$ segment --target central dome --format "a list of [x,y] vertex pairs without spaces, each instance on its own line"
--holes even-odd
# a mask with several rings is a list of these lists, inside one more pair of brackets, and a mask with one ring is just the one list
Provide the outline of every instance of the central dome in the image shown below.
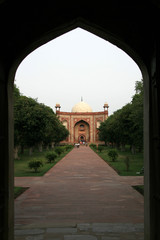
[[92,112],[92,110],[90,106],[86,103],[82,101],[78,103],[73,106],[72,111],[73,112]]

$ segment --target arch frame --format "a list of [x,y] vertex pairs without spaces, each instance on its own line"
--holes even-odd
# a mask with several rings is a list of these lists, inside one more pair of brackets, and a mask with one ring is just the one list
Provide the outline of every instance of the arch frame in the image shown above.
[[[5,201],[5,207],[3,208],[4,226],[4,232],[2,236],[2,240],[8,240],[13,239],[13,169],[12,152],[13,148],[13,83],[16,70],[23,59],[31,52],[38,47],[42,45],[68,31],[73,29],[78,26],[99,36],[115,44],[132,57],[132,58],[138,65],[141,70],[144,80],[144,91],[145,89],[144,103],[145,107],[144,112],[144,139],[145,151],[144,155],[145,161],[145,240],[159,239],[160,234],[158,233],[159,229],[159,224],[157,220],[159,219],[158,188],[158,180],[153,176],[157,159],[160,155],[156,147],[157,143],[157,139],[159,139],[159,131],[158,136],[153,142],[153,132],[156,133],[157,126],[157,122],[159,122],[159,95],[160,85],[159,87],[160,76],[158,68],[160,62],[159,58],[160,54],[160,40],[157,33],[154,43],[152,42],[150,52],[146,61],[145,62],[138,52],[125,43],[126,41],[111,33],[110,33],[103,28],[95,24],[88,22],[82,18],[77,18],[75,20],[51,31],[45,34],[45,36],[38,36],[36,41],[33,39],[33,43],[28,45],[27,48],[22,51],[7,65],[5,61],[3,65],[3,58],[0,64],[0,87],[1,91],[0,98],[2,104],[0,109],[3,114],[3,118],[0,120],[1,126],[4,126],[1,138],[3,152],[1,154],[4,158],[6,160],[2,167],[4,166],[5,177],[4,179],[3,186],[6,190],[2,194]],[[153,126],[154,118],[156,118],[156,126]],[[154,81],[156,78],[156,87]],[[153,159],[153,164],[151,163],[151,159]],[[11,181],[9,183],[9,176]],[[154,187],[154,183],[157,185]],[[156,194],[157,189],[157,196]]]
[[143,60],[140,56],[129,44],[125,43],[124,39],[119,35],[114,34],[110,31],[106,31],[106,29],[94,23],[90,22],[86,19],[82,17],[78,17],[73,20],[65,24],[60,25],[60,26],[45,33],[36,40],[35,40],[26,47],[28,48],[23,49],[21,52],[12,63],[10,68],[9,75],[9,81],[14,81],[14,79],[16,71],[23,60],[31,53],[38,48],[59,37],[64,34],[77,28],[81,28],[107,41],[116,46],[122,50],[132,58],[139,67],[142,73],[142,75],[146,73],[147,72],[147,68]]
[[[120,38],[117,36],[109,32],[106,32],[106,30],[95,24],[90,23],[82,18],[77,18],[72,22],[68,24],[63,25],[47,33],[42,37],[38,40],[29,45],[28,48],[23,51],[19,58],[14,61],[12,65],[9,73],[8,90],[11,93],[8,95],[12,95],[13,83],[16,71],[20,64],[31,52],[47,43],[52,40],[66,33],[79,27],[94,34],[103,39],[115,45],[127,53],[137,64],[141,70],[144,81],[145,96],[144,97],[145,104],[144,115],[144,119],[149,119],[149,97],[148,86],[149,76],[147,68],[141,57],[140,57],[136,51],[135,51]],[[145,154],[144,158],[146,159],[145,164],[145,178],[144,183],[145,181],[145,200],[150,198],[149,180],[148,177],[150,175],[149,158],[150,153],[149,152],[149,141],[148,137],[149,133],[149,122],[145,120],[144,127],[145,131],[144,132],[144,136]],[[145,202],[145,217],[144,215],[145,223],[145,234],[147,237],[150,227],[150,219],[148,216],[150,210],[150,215],[151,213],[149,199]],[[12,111],[13,107],[11,97],[11,99],[9,99],[10,119],[13,119],[13,115]],[[10,122],[10,132],[14,132],[11,129],[13,129],[13,124]],[[13,203],[10,203],[10,208],[12,212],[13,212]],[[13,142],[11,138],[10,145],[13,149]],[[14,173],[10,173],[11,176]],[[9,164],[12,166],[13,167],[13,164]]]
[[[86,121],[82,119],[80,120],[78,120],[74,125],[74,141],[75,143],[77,139],[78,141],[80,140],[80,136],[83,136],[85,138],[85,142],[87,138],[86,134],[88,134],[88,138],[87,142],[91,141],[90,140],[90,136],[91,132],[90,134],[91,129],[90,127],[90,123],[89,123]],[[85,126],[86,125],[83,130],[82,132],[80,129],[80,124],[82,124],[82,122]],[[76,137],[76,127],[77,125],[77,130],[78,134]]]

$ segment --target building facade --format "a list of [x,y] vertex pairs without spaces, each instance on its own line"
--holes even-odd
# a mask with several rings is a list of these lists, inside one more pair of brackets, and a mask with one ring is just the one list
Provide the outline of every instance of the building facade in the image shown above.
[[98,129],[101,123],[105,121],[108,117],[108,110],[109,106],[106,102],[103,107],[105,111],[97,112],[93,112],[91,108],[88,104],[83,101],[82,101],[78,103],[73,107],[71,112],[62,112],[60,111],[61,107],[60,104],[56,104],[55,109],[56,107],[56,113],[60,120],[63,124],[69,131],[69,137],[62,143],[67,143],[71,144],[83,142],[87,143],[91,143],[98,144],[103,142],[99,141],[98,134]]

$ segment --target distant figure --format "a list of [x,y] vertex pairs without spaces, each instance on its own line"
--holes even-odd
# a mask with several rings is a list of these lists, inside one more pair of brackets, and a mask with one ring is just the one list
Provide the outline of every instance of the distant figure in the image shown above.
[[75,143],[75,147],[79,148],[80,144],[79,143]]

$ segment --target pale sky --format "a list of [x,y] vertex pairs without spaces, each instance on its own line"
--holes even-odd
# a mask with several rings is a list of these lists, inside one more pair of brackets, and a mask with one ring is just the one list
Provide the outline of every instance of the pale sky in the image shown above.
[[132,97],[135,93],[135,82],[142,80],[142,75],[140,70],[136,63],[124,52],[112,44],[84,30],[77,28],[51,41],[37,49],[27,56],[19,66],[16,73],[15,82],[23,95],[34,98],[38,98],[38,102],[43,103],[48,106],[50,106],[55,112],[55,103],[61,103],[61,111],[70,111],[75,104],[81,101],[81,97],[83,97],[84,102],[88,103],[94,112],[99,111],[103,111],[103,106],[106,101],[109,105],[109,115],[131,101]]

